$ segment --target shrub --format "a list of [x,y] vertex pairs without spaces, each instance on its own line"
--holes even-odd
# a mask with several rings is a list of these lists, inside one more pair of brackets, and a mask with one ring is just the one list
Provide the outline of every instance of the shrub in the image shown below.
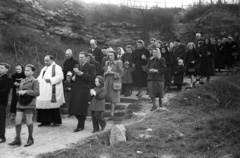
[[[64,54],[65,50],[69,48],[73,50],[73,52],[87,51],[87,48],[81,45],[73,44],[66,44],[62,42],[58,36],[54,36],[47,34],[43,32],[32,30],[29,28],[22,27],[17,25],[9,25],[0,27],[0,41],[1,45],[0,46],[1,50],[0,57],[0,62],[4,61],[10,64],[11,68],[10,73],[16,70],[14,70],[15,65],[19,64],[24,65],[31,63],[37,68],[36,76],[44,65],[44,60],[43,60],[46,55],[53,55],[57,64],[62,65],[64,58]],[[77,55],[77,53],[74,54]]]

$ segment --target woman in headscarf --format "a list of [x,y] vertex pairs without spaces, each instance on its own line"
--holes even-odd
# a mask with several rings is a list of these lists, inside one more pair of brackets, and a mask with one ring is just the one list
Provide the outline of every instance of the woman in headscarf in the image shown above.
[[125,52],[122,47],[118,47],[117,50],[117,58],[120,60],[122,56],[123,56]]
[[141,40],[139,40],[135,43],[137,43],[137,49],[134,51],[133,56],[133,61],[135,69],[135,71],[133,75],[133,84],[138,88],[138,92],[136,96],[142,97],[142,93],[143,87],[147,87],[147,75],[145,67],[146,67],[148,60],[150,57],[150,52],[146,49],[144,47],[145,45],[143,41]]
[[153,51],[153,57],[150,58],[148,62],[147,69],[148,76],[147,79],[148,83],[149,95],[151,97],[153,104],[151,111],[153,111],[156,109],[157,109],[155,98],[158,97],[159,99],[159,106],[162,107],[162,99],[164,95],[164,73],[166,69],[166,62],[164,58],[161,58],[161,54],[159,49],[157,48],[156,47]]
[[[204,40],[204,44],[200,47],[199,53],[200,59],[199,71],[199,75],[202,77],[206,77],[206,81],[209,82],[210,80],[210,76],[214,76],[215,75],[214,58],[215,49],[214,48],[210,42],[210,40],[211,39],[207,38]],[[199,83],[204,83],[204,81],[203,81]]]
[[11,119],[13,119],[14,118],[16,114],[16,110],[17,102],[18,100],[16,91],[17,91],[20,85],[20,82],[26,77],[24,73],[24,69],[22,65],[18,65],[14,68],[16,68],[16,74],[15,72],[12,76],[13,85],[12,90],[12,98],[11,102],[10,111]]

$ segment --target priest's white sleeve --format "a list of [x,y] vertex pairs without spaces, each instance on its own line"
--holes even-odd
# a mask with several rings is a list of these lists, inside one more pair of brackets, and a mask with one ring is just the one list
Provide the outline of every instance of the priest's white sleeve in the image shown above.
[[56,65],[55,68],[55,76],[51,78],[50,79],[52,85],[57,84],[63,81],[64,77],[62,69],[60,66]]

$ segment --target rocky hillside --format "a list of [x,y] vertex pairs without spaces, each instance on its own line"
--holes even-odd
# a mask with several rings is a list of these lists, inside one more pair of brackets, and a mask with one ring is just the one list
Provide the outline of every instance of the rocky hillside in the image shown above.
[[[59,9],[55,11],[49,10],[44,9],[40,4],[35,1],[29,0],[4,0],[0,2],[0,25],[16,24],[33,28],[33,29],[40,30],[47,33],[61,36],[61,39],[66,41],[75,39],[81,43],[83,43],[90,40],[88,39],[94,38],[103,43],[115,44],[121,42],[128,43],[132,41],[140,38],[143,32],[143,29],[137,25],[126,22],[115,22],[107,21],[100,23],[88,23],[85,16],[80,12],[76,12],[72,10],[71,4],[66,4],[66,9]],[[86,10],[85,6],[80,6]]]
[[195,10],[188,11],[179,9],[141,10],[128,8],[123,6],[105,5],[99,5],[87,4],[83,2],[78,2],[66,0],[0,0],[0,26],[5,25],[17,25],[29,27],[37,31],[52,35],[57,35],[62,41],[67,42],[76,41],[77,43],[84,44],[94,37],[101,44],[107,44],[115,46],[122,46],[128,44],[132,44],[138,39],[144,39],[145,41],[153,37],[169,42],[176,38],[179,38],[183,41],[188,42],[194,40],[195,32],[200,32],[206,36],[219,36],[231,33],[239,30],[240,22],[239,18],[230,12],[211,10],[207,10],[205,13],[195,17],[191,20],[185,21],[185,17],[187,13]]

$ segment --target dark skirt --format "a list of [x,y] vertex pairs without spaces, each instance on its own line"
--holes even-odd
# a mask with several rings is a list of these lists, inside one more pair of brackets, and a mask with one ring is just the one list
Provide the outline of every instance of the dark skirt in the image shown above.
[[163,98],[164,96],[164,82],[162,81],[148,81],[148,85],[149,95],[152,99],[152,97],[156,97]]
[[57,109],[37,109],[37,122],[44,123],[49,123],[62,124],[61,116],[59,110],[59,108],[55,108]]
[[164,74],[165,82],[165,86],[170,86],[171,85],[172,77],[172,66],[168,66],[167,65],[166,70]]
[[133,74],[133,83],[135,87],[140,88],[147,87],[147,78],[148,74],[145,72],[143,70],[141,65],[136,65],[135,70]]

